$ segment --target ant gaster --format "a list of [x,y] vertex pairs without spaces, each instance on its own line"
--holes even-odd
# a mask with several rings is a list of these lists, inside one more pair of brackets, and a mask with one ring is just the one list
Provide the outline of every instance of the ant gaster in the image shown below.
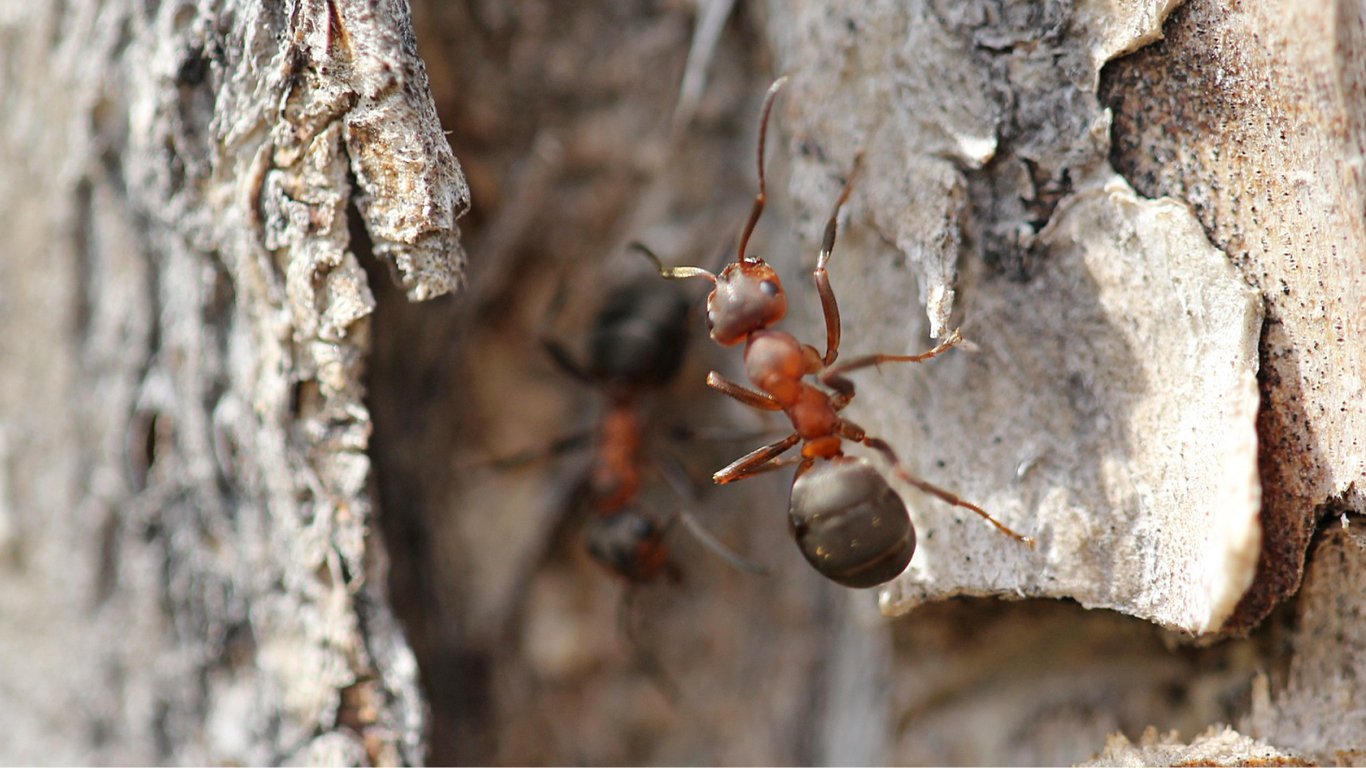
[[[790,496],[789,523],[796,542],[808,562],[823,575],[846,587],[863,588],[883,584],[900,574],[910,562],[917,541],[905,504],[868,460],[843,454],[843,440],[856,441],[881,453],[901,480],[946,502],[975,512],[1008,536],[1032,546],[1033,541],[1008,528],[979,507],[910,474],[888,443],[839,415],[855,396],[854,384],[843,374],[888,362],[919,362],[935,357],[963,340],[958,330],[930,351],[915,355],[873,354],[836,363],[841,339],[840,314],[826,268],[834,247],[839,210],[849,197],[860,164],[858,160],[836,202],[826,226],[813,277],[820,298],[826,329],[825,353],[774,327],[786,314],[787,300],[776,272],[760,258],[745,255],[747,243],[766,205],[764,154],[766,128],[775,97],[786,81],[786,76],[772,84],[763,103],[758,144],[758,192],[740,241],[737,259],[716,275],[699,267],[666,268],[651,256],[662,276],[672,279],[704,276],[715,285],[707,300],[707,318],[711,339],[726,347],[745,343],[744,368],[753,390],[712,371],[707,385],[747,405],[761,410],[785,412],[793,425],[793,433],[742,457],[713,475],[715,483],[725,484],[793,463],[798,464]],[[800,459],[782,459],[781,454],[801,442]],[[810,384],[805,377],[813,375],[823,388]]]

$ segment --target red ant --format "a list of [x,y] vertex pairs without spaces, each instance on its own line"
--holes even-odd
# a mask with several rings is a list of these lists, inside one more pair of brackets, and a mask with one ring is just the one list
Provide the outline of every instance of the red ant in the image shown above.
[[689,305],[680,292],[652,290],[647,283],[629,284],[610,294],[596,317],[590,339],[589,366],[581,366],[559,342],[544,336],[541,343],[558,367],[573,378],[603,391],[609,403],[596,428],[595,453],[585,486],[593,515],[583,531],[589,552],[602,566],[631,583],[649,582],[664,574],[678,578],[663,541],[665,528],[639,510],[634,504],[640,488],[643,422],[639,395],[667,383],[680,368],[686,347]]
[[[740,241],[737,259],[717,275],[699,267],[667,268],[646,251],[664,278],[705,277],[715,285],[707,299],[707,320],[711,338],[725,348],[745,343],[744,367],[753,390],[711,371],[706,384],[746,405],[766,411],[783,411],[792,422],[793,434],[748,453],[713,475],[716,484],[733,482],[792,463],[798,464],[790,495],[789,520],[792,533],[807,562],[826,577],[847,587],[862,588],[884,584],[905,570],[914,552],[917,537],[905,505],[883,476],[865,459],[844,455],[842,441],[855,441],[882,453],[900,479],[955,506],[972,510],[1005,534],[1032,547],[1033,541],[1005,526],[981,508],[948,491],[909,474],[889,444],[839,415],[855,396],[854,384],[843,374],[887,362],[920,362],[937,356],[963,340],[957,329],[935,348],[917,355],[872,354],[836,363],[841,339],[840,315],[826,267],[834,247],[839,211],[850,195],[861,157],[843,187],[828,221],[813,276],[822,307],[826,329],[826,352],[822,355],[813,345],[800,343],[792,334],[772,328],[786,315],[787,301],[776,272],[760,258],[746,256],[746,245],[764,209],[766,198],[764,167],[765,134],[773,102],[788,78],[780,78],[769,88],[763,104],[758,143],[758,191]],[[801,442],[800,460],[784,459],[780,455]],[[814,376],[824,389],[808,384],[805,376]]]
[[[642,407],[646,395],[669,384],[681,368],[686,354],[694,302],[675,286],[652,278],[623,284],[609,294],[593,319],[584,362],[543,329],[539,341],[555,366],[570,377],[602,393],[607,405],[592,428],[561,437],[543,446],[494,461],[492,465],[506,468],[591,445],[594,453],[587,472],[578,486],[552,540],[582,513],[588,514],[581,530],[586,550],[597,563],[627,584],[617,614],[622,634],[628,641],[639,664],[667,699],[677,702],[681,694],[660,663],[637,636],[632,620],[632,605],[638,587],[664,578],[675,583],[683,578],[664,541],[673,523],[680,521],[698,541],[733,566],[752,573],[766,573],[765,569],[736,555],[701,526],[684,508],[664,520],[648,515],[640,501],[643,476],[652,464],[682,498],[689,498],[692,487],[678,469],[645,452],[648,415]],[[547,316],[556,315],[563,293],[556,298]]]
[[[553,442],[543,450],[499,461],[504,467],[537,455],[555,454],[578,447],[593,437],[594,455],[583,488],[591,514],[583,533],[588,552],[601,565],[630,584],[649,583],[663,576],[674,582],[681,578],[677,566],[671,561],[664,539],[672,520],[661,522],[643,512],[638,503],[642,472],[648,461],[643,451],[646,422],[641,407],[642,396],[669,383],[679,371],[686,353],[692,302],[674,287],[651,280],[624,284],[609,295],[595,317],[589,340],[588,365],[581,365],[561,343],[543,333],[540,341],[553,362],[568,376],[603,392],[608,404],[592,435],[585,431]],[[762,568],[735,555],[700,526],[685,510],[676,515],[699,541],[729,562],[745,570],[762,572]],[[672,481],[664,467],[658,468]]]
[[[683,510],[665,519],[648,514],[640,499],[644,477],[652,464],[684,496],[692,487],[668,474],[669,467],[646,453],[646,433],[651,421],[644,407],[647,395],[673,382],[686,357],[694,303],[678,286],[652,278],[622,284],[608,293],[590,323],[585,355],[576,354],[551,334],[550,327],[566,298],[563,288],[556,293],[536,335],[550,362],[565,375],[599,393],[604,404],[593,425],[546,442],[542,445],[479,464],[505,470],[587,447],[592,451],[588,468],[580,474],[547,530],[541,557],[545,559],[577,529],[583,548],[597,564],[624,583],[617,611],[618,628],[638,666],[669,702],[681,701],[680,691],[656,656],[638,636],[633,619],[637,588],[661,580],[678,583],[683,577],[665,542],[673,523],[680,520],[706,546],[746,571],[759,568],[731,553]],[[502,618],[501,635],[511,640],[522,632],[539,557],[518,574],[520,597]]]

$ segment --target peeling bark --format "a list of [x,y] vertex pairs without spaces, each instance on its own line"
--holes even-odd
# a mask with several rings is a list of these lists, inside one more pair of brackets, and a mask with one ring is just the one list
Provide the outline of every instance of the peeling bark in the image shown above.
[[1298,587],[1307,545],[1324,509],[1340,503],[1357,512],[1365,510],[1366,410],[1362,408],[1366,362],[1366,218],[1366,184],[1358,167],[1366,145],[1366,18],[1360,3],[1342,2],[1310,7],[1286,1],[1231,11],[1201,3],[1187,4],[1170,27],[1167,40],[1116,64],[1104,91],[1115,113],[1115,166],[1144,194],[1176,196],[1189,201],[1213,241],[1265,299],[1267,318],[1260,343],[1262,408],[1258,414],[1259,466],[1265,497],[1262,514],[1265,541],[1255,584],[1239,607],[1233,626],[1246,629]]
[[1246,737],[1229,728],[1220,729],[1216,727],[1198,736],[1190,745],[1181,743],[1178,736],[1170,734],[1160,737],[1155,728],[1146,730],[1136,745],[1119,733],[1106,742],[1104,753],[1082,765],[1095,766],[1199,765],[1206,766],[1241,766],[1245,765],[1308,766],[1317,764],[1296,754],[1283,751]]
[[[856,298],[845,324],[857,352],[902,352],[925,332],[891,297],[922,287],[933,336],[961,323],[976,352],[868,377],[852,414],[878,413],[879,432],[903,449],[913,470],[982,505],[1040,543],[1032,552],[932,500],[916,505],[922,545],[909,571],[884,594],[884,610],[898,614],[925,600],[960,594],[1070,597],[1090,606],[1112,608],[1195,634],[1218,631],[1250,584],[1260,540],[1254,423],[1260,297],[1248,290],[1178,201],[1141,202],[1119,188],[1107,161],[1109,117],[1096,98],[1104,58],[1154,37],[1167,4],[1094,7],[1051,4],[998,16],[980,6],[875,4],[841,10],[817,3],[797,6],[795,25],[775,7],[771,17],[780,60],[796,82],[785,107],[795,160],[790,186],[800,210],[817,211],[830,199],[828,178],[856,151],[866,152],[869,179],[850,201],[850,221],[831,267],[837,292]],[[951,323],[954,299],[970,304]],[[859,233],[867,222],[882,244]]]
[[1366,678],[1366,619],[1361,597],[1366,591],[1366,537],[1360,529],[1360,518],[1343,517],[1339,524],[1331,524],[1316,541],[1295,610],[1295,624],[1289,639],[1292,647],[1287,669],[1272,676],[1261,675],[1253,681],[1251,709],[1239,729],[1261,740],[1290,748],[1324,763],[1343,765],[1359,764],[1366,756],[1366,693],[1354,682]]

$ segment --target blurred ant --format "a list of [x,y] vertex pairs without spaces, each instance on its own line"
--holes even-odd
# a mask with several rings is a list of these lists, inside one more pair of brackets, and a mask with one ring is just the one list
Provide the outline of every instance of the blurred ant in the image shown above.
[[[789,436],[754,450],[714,474],[716,484],[725,484],[794,463],[798,465],[791,491],[789,517],[791,531],[806,560],[825,577],[850,588],[867,588],[885,583],[904,571],[914,554],[916,535],[905,504],[868,460],[843,454],[842,442],[850,439],[882,453],[901,480],[952,505],[972,510],[1011,538],[1031,546],[1034,541],[1006,527],[981,508],[908,472],[888,443],[839,415],[855,396],[854,383],[843,374],[887,362],[920,362],[937,356],[963,341],[957,330],[935,348],[917,355],[872,354],[836,363],[841,338],[840,315],[826,267],[834,247],[839,211],[850,195],[861,161],[859,157],[829,217],[813,276],[822,307],[826,329],[826,353],[774,327],[786,314],[787,302],[777,273],[760,258],[746,256],[746,245],[764,209],[766,198],[764,167],[765,132],[774,100],[788,78],[780,78],[769,88],[763,104],[758,143],[758,191],[740,241],[737,259],[717,275],[699,267],[666,267],[646,251],[663,278],[705,277],[715,285],[707,299],[707,320],[712,340],[725,347],[745,344],[744,366],[753,390],[711,371],[706,384],[746,405],[765,411],[784,411],[795,430]],[[780,455],[801,442],[800,459],[783,459]],[[807,375],[814,376],[824,390],[805,381]]]
[[595,317],[589,337],[588,364],[581,364],[562,343],[543,332],[540,342],[554,364],[568,376],[603,393],[608,404],[593,429],[561,438],[542,448],[497,461],[505,468],[538,456],[553,456],[591,443],[595,451],[581,491],[590,515],[583,531],[586,548],[595,561],[629,584],[645,584],[664,577],[673,582],[682,580],[678,567],[670,558],[664,539],[674,521],[679,519],[700,542],[739,569],[762,573],[764,569],[737,556],[713,537],[683,509],[664,522],[645,513],[638,501],[643,473],[652,461],[680,495],[687,496],[682,481],[644,453],[644,434],[647,424],[641,405],[642,397],[671,383],[682,365],[687,348],[692,310],[690,299],[672,286],[652,279],[624,284],[609,294]]
[[601,390],[607,398],[607,407],[596,427],[595,451],[585,488],[592,515],[583,532],[588,550],[597,562],[630,583],[645,583],[665,575],[676,582],[678,573],[663,542],[665,528],[634,505],[640,488],[644,421],[640,409],[640,394],[667,384],[681,367],[687,343],[689,307],[686,299],[680,292],[652,290],[647,283],[627,284],[610,294],[596,316],[590,336],[589,365],[581,366],[561,343],[544,335],[541,343],[557,367],[572,378]]
[[[751,573],[764,574],[766,569],[733,553],[682,508],[663,522],[645,513],[639,500],[643,472],[651,463],[683,499],[690,497],[688,482],[644,450],[647,420],[641,406],[644,395],[670,384],[681,367],[686,353],[693,310],[692,301],[674,286],[653,278],[624,284],[609,294],[593,320],[586,365],[580,363],[563,344],[542,331],[540,342],[554,364],[568,376],[601,392],[608,403],[593,429],[560,438],[539,449],[528,451],[494,462],[505,468],[541,457],[549,457],[590,444],[595,448],[587,475],[579,487],[569,511],[589,513],[582,532],[587,551],[597,563],[627,584],[618,613],[620,628],[639,664],[668,701],[680,700],[679,688],[637,635],[632,620],[635,588],[664,579],[676,583],[683,578],[664,541],[674,521],[682,521],[693,537],[732,566]],[[578,516],[570,514],[560,524],[567,525]]]

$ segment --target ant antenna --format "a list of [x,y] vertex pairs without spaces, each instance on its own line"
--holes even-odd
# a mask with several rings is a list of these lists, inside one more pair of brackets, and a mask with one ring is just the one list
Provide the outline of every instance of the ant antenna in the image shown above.
[[639,252],[647,258],[663,278],[670,279],[683,279],[693,277],[705,277],[715,285],[717,279],[715,274],[703,268],[686,266],[680,267],[665,267],[657,255],[646,246],[638,241],[632,241],[628,247]]
[[766,140],[766,130],[773,104],[778,93],[788,80],[787,75],[777,79],[768,90],[763,104],[758,141],[758,178],[759,190],[755,198],[748,221],[740,238],[737,262],[754,261],[746,258],[745,254],[748,241],[764,209],[766,201],[766,184],[764,163]]
[[856,156],[851,170],[828,219],[817,261],[817,270],[825,269],[832,254],[838,227],[837,222],[840,209],[847,201],[851,194],[855,181],[860,174],[863,164],[864,155],[861,150]]
[[[759,190],[755,198],[750,214],[739,241],[737,263],[752,263],[757,260],[746,258],[747,244],[764,210],[766,199],[765,153],[767,128],[773,105],[779,92],[789,80],[788,76],[781,76],[769,87],[762,106],[757,155],[758,182]],[[716,274],[700,267],[665,267],[660,259],[647,247],[636,240],[628,246],[647,257],[661,276],[667,279],[683,279],[693,277],[704,277],[716,284]],[[846,190],[840,201],[847,198],[850,186],[846,184]]]

